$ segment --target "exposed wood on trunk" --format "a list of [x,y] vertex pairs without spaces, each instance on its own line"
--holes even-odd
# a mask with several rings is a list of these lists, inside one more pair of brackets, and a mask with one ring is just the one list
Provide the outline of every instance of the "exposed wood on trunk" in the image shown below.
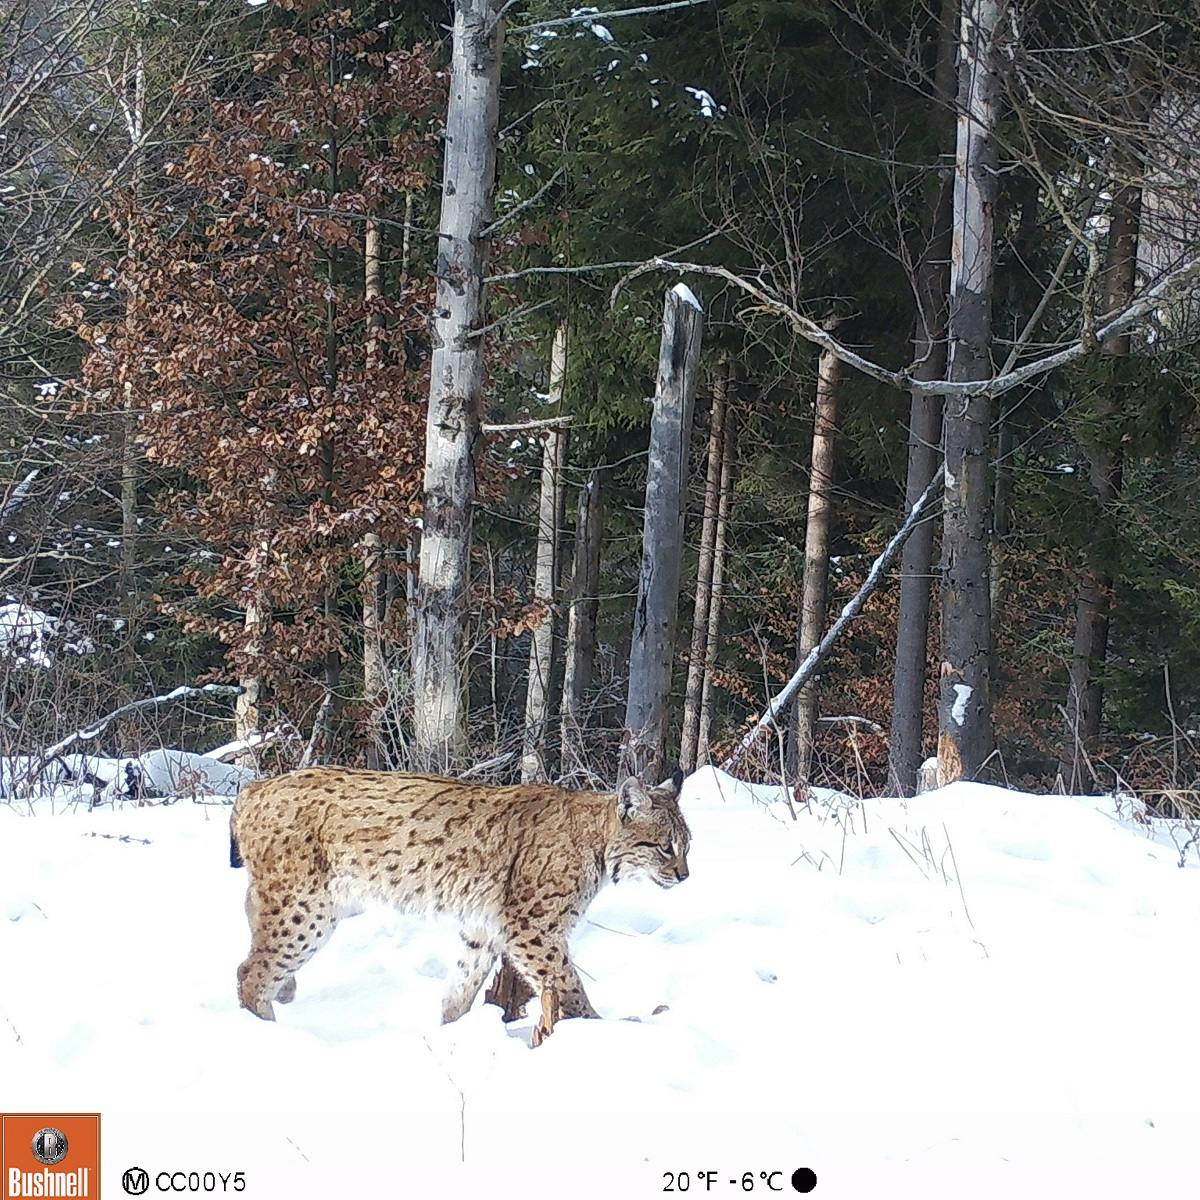
[[[835,443],[838,417],[838,394],[840,386],[840,362],[831,351],[823,350],[820,355],[815,406],[806,530],[805,557],[800,618],[797,636],[797,666],[819,642],[826,622],[830,534],[833,500]],[[792,737],[788,766],[792,779],[808,780],[810,773],[818,700],[818,683],[815,675],[800,691],[793,710]]]
[[552,1034],[556,1024],[561,1018],[561,1013],[559,999],[557,993],[551,989],[546,989],[541,994],[541,1014],[538,1022],[534,1027],[531,1034],[531,1048],[536,1048],[548,1037]]
[[699,744],[701,700],[708,646],[708,616],[711,603],[718,513],[721,499],[721,472],[729,367],[727,362],[721,361],[714,379],[710,418],[703,513],[686,687],[679,759],[680,768],[687,774],[695,769]]
[[[928,645],[936,522],[931,518],[917,528],[903,549],[889,740],[889,790],[898,795],[912,795],[916,789],[918,768],[924,759],[923,742]],[[914,286],[918,310],[913,344],[914,376],[924,382],[943,378],[947,363],[946,331],[953,204],[953,179],[931,175],[924,190],[930,213],[926,242],[917,265]],[[911,389],[905,503],[910,510],[936,470],[940,459],[942,397]],[[942,0],[939,17],[938,48],[931,122],[948,154],[954,135],[955,64],[959,37],[957,0]]]
[[[1103,672],[1107,657],[1110,619],[1118,556],[1118,532],[1115,508],[1122,487],[1123,457],[1111,427],[1121,416],[1121,395],[1118,385],[1105,388],[1098,399],[1097,434],[1082,445],[1089,463],[1089,479],[1095,506],[1096,532],[1079,579],[1063,748],[1060,769],[1066,789],[1073,792],[1093,785],[1087,761],[1097,748],[1103,713]],[[1124,307],[1130,302],[1135,288],[1142,191],[1136,187],[1126,187],[1114,198],[1103,284],[1105,312]],[[1132,345],[1127,333],[1104,340],[1101,353],[1112,358],[1128,356]]]
[[[532,632],[525,715],[525,731],[521,765],[521,782],[543,782],[548,779],[547,738],[552,701],[555,641],[554,637],[557,596],[560,505],[567,433],[565,429],[551,429],[545,437],[539,497],[534,599],[542,609],[541,619]],[[556,330],[552,345],[549,388],[550,403],[556,407],[561,406],[567,354],[567,325],[565,319]]]
[[603,524],[602,476],[599,469],[594,469],[578,493],[570,608],[568,612],[561,722],[562,772],[564,776],[587,766],[582,737],[586,698],[593,682],[600,583],[600,566]]
[[713,707],[713,678],[717,656],[727,554],[729,518],[731,504],[736,444],[736,423],[734,403],[735,377],[731,371],[727,390],[718,511],[714,542],[713,569],[700,707],[697,747],[696,766],[706,765],[710,758],[710,737]]
[[495,177],[500,65],[503,37],[502,0],[456,0],[436,273],[437,279],[426,446],[425,491],[414,658],[414,757],[420,766],[448,771],[466,752],[465,666],[472,512],[475,492],[475,450],[479,429],[486,339],[471,335],[483,324],[487,242],[478,235],[491,219]]
[[516,971],[508,957],[504,955],[491,985],[485,992],[485,1003],[497,1005],[503,1009],[502,1021],[509,1022],[525,1017],[528,1003],[534,996],[533,990],[524,978]]
[[657,779],[662,767],[673,658],[683,526],[683,512],[694,391],[701,344],[703,315],[691,292],[680,284],[666,293],[647,471],[642,562],[633,626],[621,774]]
[[[988,534],[990,521],[989,453],[992,397],[985,391],[967,397],[947,399],[944,412],[945,496],[943,512],[942,659],[940,669],[938,766],[940,784],[977,775],[991,753],[991,631]],[[959,98],[951,262],[948,376],[953,383],[991,378],[991,311],[994,269],[994,218],[997,162],[994,135],[998,95],[995,42],[1001,10],[1000,0],[965,0],[960,27]]]

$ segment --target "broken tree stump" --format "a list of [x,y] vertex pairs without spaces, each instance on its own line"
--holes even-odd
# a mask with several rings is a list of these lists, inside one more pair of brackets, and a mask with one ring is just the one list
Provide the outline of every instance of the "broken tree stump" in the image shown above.
[[526,981],[516,970],[507,956],[503,956],[499,967],[491,985],[485,993],[485,1002],[499,1006],[503,1009],[502,1020],[507,1023],[523,1018],[526,1014],[527,1003],[535,995]]

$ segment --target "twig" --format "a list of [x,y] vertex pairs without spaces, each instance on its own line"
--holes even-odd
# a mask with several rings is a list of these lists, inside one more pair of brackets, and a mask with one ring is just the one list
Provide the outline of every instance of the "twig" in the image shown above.
[[541,198],[565,173],[565,167],[560,167],[554,173],[535,193],[495,219],[479,233],[478,238],[492,238],[502,228],[538,202]]

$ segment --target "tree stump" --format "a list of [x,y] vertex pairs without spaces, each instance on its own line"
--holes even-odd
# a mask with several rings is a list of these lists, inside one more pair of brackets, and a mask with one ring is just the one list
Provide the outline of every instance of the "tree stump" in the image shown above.
[[531,1041],[531,1048],[537,1048],[552,1033],[555,1025],[560,1017],[560,1007],[557,994],[550,988],[541,993],[541,1015],[539,1021],[532,1030]]
[[499,1006],[503,1009],[502,1021],[509,1022],[523,1018],[526,1014],[526,1006],[534,994],[525,980],[516,970],[507,956],[503,956],[501,964],[491,985],[485,993],[485,1002]]

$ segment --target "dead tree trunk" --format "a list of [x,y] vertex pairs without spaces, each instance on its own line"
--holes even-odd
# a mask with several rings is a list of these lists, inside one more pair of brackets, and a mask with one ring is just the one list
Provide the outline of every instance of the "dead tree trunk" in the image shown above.
[[[988,544],[990,497],[988,466],[992,397],[978,394],[946,405],[944,414],[945,488],[943,525],[942,658],[940,673],[938,776],[940,785],[978,774],[992,751],[990,664],[991,638]],[[1000,0],[965,0],[960,27],[959,96],[949,314],[949,380],[957,382],[990,378],[991,310],[994,267],[994,228],[996,147],[994,137],[998,90],[995,42],[1001,10]]]
[[711,408],[703,515],[690,646],[679,759],[680,767],[686,774],[695,769],[699,743],[701,699],[708,640],[708,617],[712,594],[713,570],[718,512],[721,496],[721,464],[724,439],[728,365],[722,361],[715,376]]
[[447,771],[466,751],[465,670],[472,511],[475,492],[474,450],[479,430],[483,379],[483,339],[475,333],[482,327],[487,241],[482,235],[491,218],[495,176],[499,94],[499,73],[503,35],[502,0],[456,0],[436,273],[437,279],[426,446],[425,492],[414,654],[414,755],[419,765]]
[[[917,785],[917,772],[922,762],[926,672],[936,524],[931,518],[920,525],[903,548],[889,742],[889,788],[897,795],[913,795]],[[915,378],[925,382],[944,378],[947,362],[946,332],[953,189],[951,180],[932,178],[928,190],[930,209],[929,233],[916,269],[915,290],[918,310],[914,341]],[[911,391],[905,505],[910,510],[939,466],[942,418],[942,396]],[[957,16],[958,0],[942,0],[932,120],[948,149],[952,134],[956,52],[959,36]]]
[[[814,418],[801,611],[797,640],[797,666],[820,641],[825,626],[827,603],[830,532],[833,500],[835,439],[837,426],[840,361],[832,352],[825,350],[820,354]],[[788,765],[793,778],[808,780],[810,773],[818,700],[818,681],[816,676],[801,689],[795,704],[791,728],[792,744]]]
[[713,679],[717,654],[724,586],[736,440],[736,428],[732,402],[734,384],[732,373],[728,382],[717,520],[714,542],[713,569],[699,718],[696,765],[706,765],[710,758],[710,743]]
[[[1118,532],[1114,505],[1122,488],[1123,460],[1119,439],[1111,430],[1120,415],[1120,396],[1109,388],[1101,395],[1097,426],[1101,434],[1084,442],[1095,509],[1096,531],[1078,585],[1073,651],[1070,667],[1066,725],[1060,767],[1065,787],[1074,793],[1092,782],[1086,765],[1099,739],[1103,709],[1103,686],[1101,679],[1107,656],[1110,618],[1118,557]],[[1104,311],[1111,312],[1129,305],[1135,288],[1142,193],[1138,187],[1126,187],[1114,198],[1103,284]],[[1114,358],[1130,355],[1131,336],[1124,334],[1104,340],[1101,353]]]
[[[554,665],[554,635],[557,594],[561,480],[567,434],[565,429],[548,430],[544,444],[539,501],[534,597],[543,612],[532,633],[526,702],[524,743],[521,764],[521,782],[543,782],[548,779],[547,744]],[[556,329],[552,345],[549,394],[556,411],[561,405],[567,353],[567,328],[565,320]]]
[[662,769],[677,610],[683,511],[694,391],[704,316],[694,295],[681,283],[666,294],[651,431],[644,516],[643,555],[633,628],[621,774],[652,778]]
[[586,768],[586,759],[583,742],[584,705],[593,680],[599,600],[602,529],[602,496],[600,471],[594,469],[578,495],[571,604],[568,612],[561,722],[562,770],[565,775]]

